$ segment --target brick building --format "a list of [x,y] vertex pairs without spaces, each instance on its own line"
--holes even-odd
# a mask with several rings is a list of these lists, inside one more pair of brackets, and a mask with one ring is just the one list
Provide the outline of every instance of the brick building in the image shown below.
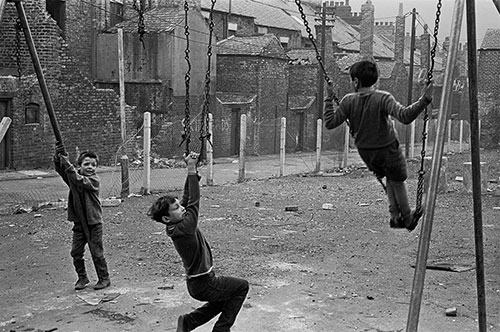
[[[58,120],[64,143],[72,158],[77,148],[95,150],[101,157],[102,164],[110,163],[121,145],[119,100],[113,90],[96,88],[85,74],[86,65],[74,57],[70,46],[64,36],[71,34],[76,27],[71,20],[67,20],[63,30],[48,12],[46,1],[33,0],[22,2],[54,109]],[[0,22],[0,37],[2,41],[0,48],[0,116],[10,116],[13,122],[0,146],[0,169],[14,169],[50,167],[55,140],[45,101],[42,95],[22,31],[16,29],[14,24],[18,15],[14,3],[7,3]],[[69,12],[73,6],[82,7],[77,3],[68,1],[65,5]]]

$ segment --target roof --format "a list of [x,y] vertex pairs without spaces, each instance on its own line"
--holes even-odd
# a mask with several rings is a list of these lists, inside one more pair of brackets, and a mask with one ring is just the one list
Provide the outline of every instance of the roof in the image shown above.
[[232,36],[226,39],[217,42],[217,55],[254,55],[268,56],[286,59],[287,58],[285,52],[276,36],[272,34],[266,34],[261,36],[252,36],[242,37]]
[[[300,15],[297,7],[294,2],[283,0],[217,0],[214,9],[216,11],[255,18],[255,25],[297,31],[301,31],[303,37],[307,37],[306,29]],[[310,8],[308,4],[302,4],[303,10],[308,22],[312,22],[310,28],[314,31],[314,10]],[[211,0],[201,0],[201,9],[205,11],[209,11],[212,4]]]
[[[184,9],[180,7],[175,6],[173,7],[166,7],[154,8],[144,13],[144,24],[147,33],[156,32],[156,33],[173,31],[178,26],[184,27]],[[134,17],[134,18],[121,22],[108,30],[112,32],[117,30],[117,28],[122,28],[124,32],[137,32],[138,28],[138,17]]]
[[500,29],[487,29],[487,30],[481,44],[480,49],[484,50],[489,49],[500,50]]

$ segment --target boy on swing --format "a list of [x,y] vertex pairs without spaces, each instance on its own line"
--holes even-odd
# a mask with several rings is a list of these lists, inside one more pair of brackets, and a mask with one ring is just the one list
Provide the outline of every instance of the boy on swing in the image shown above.
[[175,248],[182,260],[186,273],[186,281],[189,294],[196,300],[207,302],[206,304],[190,313],[178,317],[177,332],[189,332],[206,323],[219,314],[220,315],[212,331],[217,332],[228,332],[234,323],[249,290],[249,285],[247,281],[242,279],[224,276],[216,276],[213,270],[212,254],[210,246],[198,226],[199,202],[200,197],[199,184],[199,177],[197,169],[198,154],[191,152],[185,159],[187,166],[187,176],[184,188],[183,198],[181,202],[173,196],[164,196],[159,198],[151,207],[148,214],[152,219],[166,226],[166,233],[171,239]]
[[327,95],[325,99],[324,110],[325,128],[332,129],[347,121],[357,149],[360,156],[370,170],[379,178],[386,177],[386,193],[388,198],[391,228],[405,228],[409,231],[415,230],[423,211],[411,211],[408,200],[405,182],[407,178],[406,161],[400,148],[396,131],[389,116],[391,116],[404,124],[411,124],[432,100],[433,86],[432,82],[427,84],[421,97],[414,103],[408,106],[402,106],[390,93],[376,89],[375,84],[378,80],[378,69],[375,62],[364,60],[354,63],[350,68],[351,83],[354,91],[343,97],[336,111],[333,104],[333,88],[330,84],[327,89]]

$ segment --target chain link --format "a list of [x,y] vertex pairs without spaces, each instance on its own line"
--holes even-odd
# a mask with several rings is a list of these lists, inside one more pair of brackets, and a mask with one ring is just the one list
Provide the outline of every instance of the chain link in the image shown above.
[[[308,37],[312,44],[315,50],[316,54],[316,58],[324,75],[324,78],[328,85],[333,85],[333,84],[327,73],[322,59],[318,48],[315,41],[314,36],[307,20],[307,18],[304,12],[304,10],[301,3],[301,0],[295,0],[295,2],[297,6],[299,11],[305,27],[308,34]],[[340,99],[335,95],[333,95],[332,98],[336,103],[338,105],[340,101]]]
[[[422,201],[424,189],[424,180],[426,172],[424,168],[425,159],[426,153],[427,135],[427,126],[429,117],[428,112],[426,107],[423,114],[422,144],[420,166],[418,173],[417,189],[416,204],[416,211],[421,211],[422,207]],[[436,9],[436,13],[435,24],[433,34],[434,43],[432,48],[430,52],[430,66],[429,70],[427,74],[427,83],[431,82],[433,78],[433,73],[435,62],[435,58],[437,46],[439,30],[440,18],[442,5],[442,1],[438,0]]]
[[21,48],[21,31],[23,31],[23,28],[21,20],[18,17],[15,24],[16,32],[16,60],[18,76],[19,81],[21,81],[22,75],[22,69]]
[[191,140],[190,102],[190,90],[191,68],[191,64],[189,55],[190,53],[189,30],[188,21],[189,5],[188,0],[185,0],[184,4],[185,20],[184,32],[186,40],[185,58],[187,65],[187,70],[185,76],[185,87],[186,91],[185,100],[185,116],[183,121],[183,125],[184,129],[182,135],[182,140],[180,144],[181,146],[185,141],[185,151],[187,156],[190,152],[189,147]]
[[145,27],[144,14],[145,8],[144,10],[143,2],[140,0],[140,6],[137,5],[137,0],[134,0],[133,5],[133,9],[137,11],[138,15],[138,33],[139,39],[144,49],[145,47],[144,40],[144,36],[146,32]]

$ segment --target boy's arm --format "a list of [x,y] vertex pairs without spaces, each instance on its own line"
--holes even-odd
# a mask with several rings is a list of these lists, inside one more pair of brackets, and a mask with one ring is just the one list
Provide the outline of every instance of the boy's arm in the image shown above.
[[333,100],[327,97],[324,104],[324,111],[323,116],[324,114],[325,127],[328,129],[333,129],[337,127],[343,123],[347,118],[343,105],[342,100],[337,110],[336,111],[334,107]]
[[196,166],[197,160],[197,154],[191,153],[186,159],[188,173],[185,186],[183,201],[188,202],[184,205],[186,208],[185,216],[183,222],[188,226],[195,228],[197,227],[199,211],[199,201],[200,197],[199,182],[200,176],[198,175]]
[[76,168],[69,162],[68,156],[60,155],[60,164],[67,179],[67,184],[71,183],[84,190],[98,192],[100,184],[99,180],[97,176],[83,176],[77,172]]
[[417,101],[410,105],[406,107],[397,102],[393,96],[389,95],[386,100],[386,106],[389,114],[404,124],[409,124],[414,121],[423,110],[430,104],[432,100],[433,88],[433,82],[426,85],[424,92],[421,97]]

